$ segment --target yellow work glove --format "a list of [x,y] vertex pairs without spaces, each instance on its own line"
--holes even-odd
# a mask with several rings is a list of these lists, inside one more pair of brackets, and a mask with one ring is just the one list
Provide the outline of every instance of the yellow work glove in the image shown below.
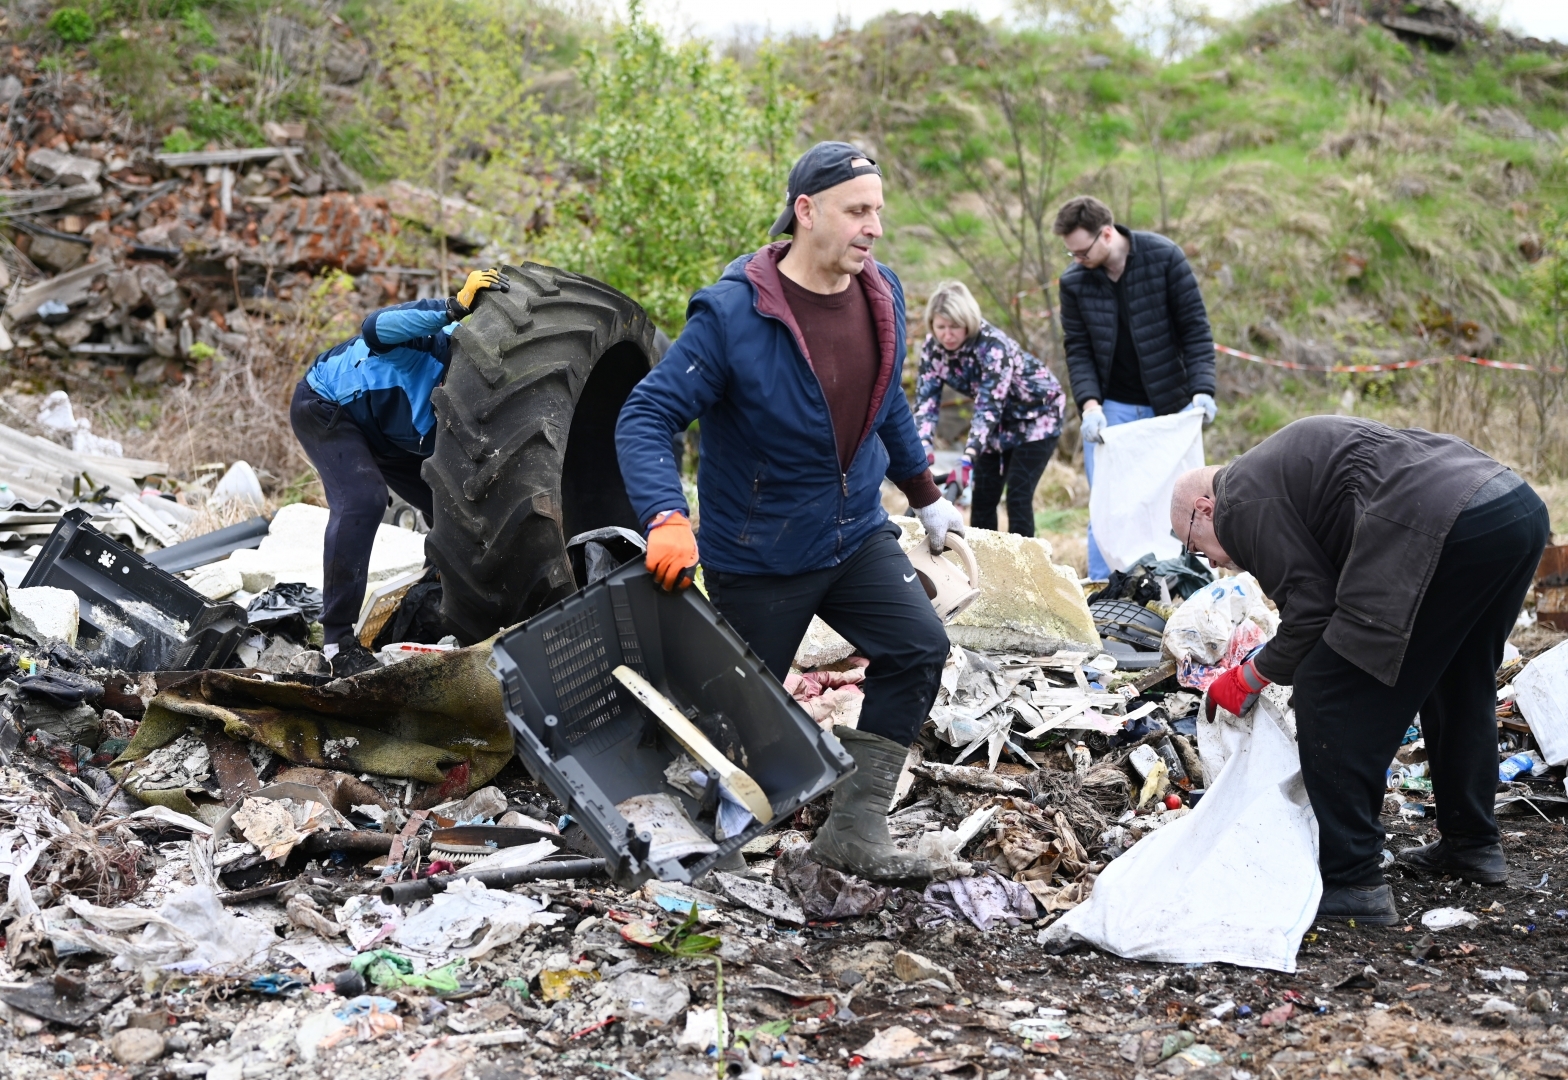
[[496,289],[503,292],[509,291],[509,281],[498,267],[471,272],[453,300],[465,315],[471,311],[478,292],[483,289]]

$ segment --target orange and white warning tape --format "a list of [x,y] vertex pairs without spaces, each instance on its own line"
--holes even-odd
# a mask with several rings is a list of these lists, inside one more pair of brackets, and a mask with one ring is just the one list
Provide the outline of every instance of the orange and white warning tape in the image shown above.
[[1544,367],[1463,355],[1454,355],[1417,359],[1380,364],[1317,366],[1264,357],[1216,343],[1214,349],[1219,353],[1279,368],[1320,373],[1373,373],[1403,370],[1455,361],[1463,362],[1479,366],[1507,370],[1556,374],[1563,374],[1566,369],[1559,367]]

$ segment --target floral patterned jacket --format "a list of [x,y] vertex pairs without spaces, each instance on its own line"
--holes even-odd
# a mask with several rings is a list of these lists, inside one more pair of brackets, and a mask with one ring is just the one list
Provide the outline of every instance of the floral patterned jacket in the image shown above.
[[1063,388],[1044,362],[1025,351],[1004,332],[983,321],[977,333],[955,351],[946,350],[928,333],[923,345],[917,387],[915,413],[918,436],[929,451],[938,420],[943,383],[972,398],[974,404],[968,446],[985,453],[996,453],[1030,442],[1055,437],[1060,433],[1064,410]]

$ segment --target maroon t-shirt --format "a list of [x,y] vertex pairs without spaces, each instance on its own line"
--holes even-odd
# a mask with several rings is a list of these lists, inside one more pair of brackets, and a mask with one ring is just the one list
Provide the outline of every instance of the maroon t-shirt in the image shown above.
[[825,395],[834,428],[841,471],[847,471],[864,429],[881,359],[873,319],[858,276],[851,277],[849,286],[840,292],[826,295],[809,290],[780,274],[784,295],[802,334],[809,359]]
[[[779,277],[786,300],[802,334],[810,362],[823,389],[833,424],[841,472],[847,472],[867,421],[871,399],[880,368],[880,354],[874,321],[859,276],[851,277],[849,287],[836,294],[820,294],[807,289],[780,273]],[[924,507],[941,496],[928,470],[898,484],[914,507]]]

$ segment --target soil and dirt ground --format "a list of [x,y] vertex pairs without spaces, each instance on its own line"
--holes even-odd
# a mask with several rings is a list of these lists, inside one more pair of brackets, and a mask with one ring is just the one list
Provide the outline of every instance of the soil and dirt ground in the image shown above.
[[[1135,963],[1083,949],[1051,956],[1034,940],[1043,921],[981,931],[960,922],[919,929],[920,893],[894,890],[881,910],[864,917],[791,926],[731,904],[696,929],[719,936],[723,1005],[735,1042],[722,1068],[713,1056],[678,1046],[683,1019],[608,1021],[593,1008],[593,981],[640,969],[687,988],[692,1011],[712,1008],[719,993],[712,956],[669,957],[629,944],[617,930],[628,922],[669,915],[637,895],[597,882],[553,882],[520,887],[565,919],[465,968],[462,992],[441,998],[418,989],[392,991],[402,1027],[370,1040],[352,1037],[306,1061],[297,1036],[310,1015],[343,1006],[327,985],[280,996],[259,992],[249,980],[172,976],[157,988],[127,980],[129,994],[97,1020],[78,1028],[44,1024],[12,1009],[0,1033],[0,1057],[6,1076],[156,1076],[571,1077],[609,1075],[690,1080],[717,1075],[783,1077],[898,1075],[1009,1078],[1178,1076],[1287,1078],[1332,1075],[1561,1076],[1568,1072],[1568,1035],[1558,1017],[1568,966],[1563,929],[1568,916],[1568,831],[1529,810],[1503,819],[1512,873],[1506,886],[1483,887],[1389,871],[1405,924],[1390,929],[1318,924],[1307,935],[1292,975],[1232,966]],[[45,979],[125,980],[96,957],[76,955],[41,970]],[[566,960],[595,967],[562,1001],[541,1000],[540,969],[564,969]],[[511,803],[558,810],[514,762],[495,780]],[[297,867],[340,894],[368,885],[368,873],[325,861]],[[1430,818],[1410,820],[1395,813],[1386,822],[1391,850],[1414,846],[1434,836]],[[144,858],[156,884],[180,869],[185,843],[153,844]],[[913,953],[955,976],[907,984],[894,974],[899,952]],[[1022,1017],[1063,1020],[1070,1035],[1032,1043],[1007,1030]],[[861,1049],[895,1026],[911,1032],[902,1058],[866,1061]],[[1477,914],[1474,926],[1431,933],[1419,921],[1423,912],[1448,906]],[[143,1064],[121,1064],[137,1027],[162,1034],[164,1053]],[[280,902],[266,899],[235,907],[265,922],[287,922]],[[771,859],[752,860],[748,875],[767,879]]]

